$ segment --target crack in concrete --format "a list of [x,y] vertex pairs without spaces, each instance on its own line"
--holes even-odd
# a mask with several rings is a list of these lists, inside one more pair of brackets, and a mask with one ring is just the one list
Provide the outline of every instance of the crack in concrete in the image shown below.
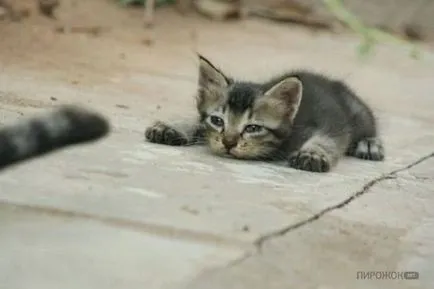
[[39,206],[13,203],[4,200],[0,200],[0,207],[5,206],[28,211],[33,211],[36,213],[48,214],[60,217],[84,219],[99,222],[103,224],[116,227],[127,228],[132,230],[141,231],[163,237],[175,237],[182,240],[193,241],[199,241],[221,246],[243,248],[243,249],[250,248],[243,256],[232,261],[224,266],[224,269],[234,266],[255,255],[262,252],[263,245],[269,240],[283,236],[288,233],[318,220],[325,215],[335,210],[341,209],[366,193],[373,187],[384,180],[397,178],[397,174],[410,169],[434,156],[433,152],[401,168],[397,169],[373,179],[364,185],[361,189],[342,201],[332,206],[326,208],[314,215],[306,219],[290,225],[260,237],[252,243],[248,243],[243,241],[228,239],[217,235],[206,233],[200,233],[188,230],[175,228],[162,225],[158,225],[110,217],[106,217],[90,214]]
[[[389,179],[393,179],[397,178],[397,173],[405,171],[429,159],[434,156],[434,152],[433,152],[401,168],[397,169],[385,174],[381,175],[365,184],[361,189],[353,194],[349,197],[345,199],[341,202],[334,205],[326,208],[314,215],[306,219],[260,237],[254,242],[255,248],[256,246],[256,251],[260,253],[263,247],[264,243],[271,239],[279,237],[284,235],[301,227],[309,224],[313,222],[318,220],[325,215],[335,210],[341,209],[360,197],[367,193],[371,188],[385,180]],[[238,263],[247,258],[253,254],[250,253],[235,261],[231,264]]]
[[364,185],[361,189],[342,201],[332,206],[326,208],[306,219],[290,225],[260,237],[254,242],[254,250],[247,251],[244,255],[228,263],[224,268],[225,269],[235,266],[241,263],[251,257],[262,252],[263,245],[269,240],[283,236],[295,230],[318,220],[325,215],[335,210],[341,209],[368,192],[371,188],[385,180],[392,179],[396,179],[398,173],[408,170],[425,161],[433,157],[434,157],[434,152],[433,152],[401,168],[397,169],[373,179]]

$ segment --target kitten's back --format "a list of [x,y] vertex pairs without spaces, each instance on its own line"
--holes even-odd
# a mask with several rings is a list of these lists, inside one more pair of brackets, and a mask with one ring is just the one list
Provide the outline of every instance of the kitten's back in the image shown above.
[[[374,116],[371,110],[359,96],[347,85],[343,82],[318,73],[314,73],[303,70],[296,70],[282,75],[264,84],[266,88],[270,87],[281,80],[291,76],[295,76],[300,79],[303,84],[303,95],[298,114],[295,120],[295,124],[299,123],[308,124],[318,127],[328,124],[333,124],[336,126],[340,126],[339,129],[344,129],[346,123],[353,128],[356,126],[370,135],[374,134],[375,126]],[[365,130],[360,126],[366,126]]]
[[296,116],[294,120],[294,129],[298,126],[308,126],[317,128],[331,122],[341,123],[347,121],[347,116],[344,112],[339,102],[335,93],[334,84],[333,80],[323,75],[302,70],[294,70],[272,79],[263,85],[263,89],[266,90],[270,89],[273,85],[289,77],[297,77],[303,83],[303,91],[300,105]]
[[364,101],[347,85],[343,82],[323,75],[302,70],[287,73],[273,79],[263,85],[265,89],[271,87],[276,83],[291,76],[297,77],[303,83],[303,94],[297,115],[294,120],[292,133],[290,143],[290,147],[298,147],[315,134],[334,138],[347,135],[349,136],[349,145],[346,140],[343,136],[342,141],[338,142],[341,147],[349,146],[356,148],[359,142],[368,138],[377,138],[377,128],[375,116],[372,111]]

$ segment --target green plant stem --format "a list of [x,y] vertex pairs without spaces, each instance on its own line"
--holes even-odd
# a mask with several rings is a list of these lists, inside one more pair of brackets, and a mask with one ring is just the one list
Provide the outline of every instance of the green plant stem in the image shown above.
[[345,8],[341,0],[322,0],[332,14],[339,20],[347,25],[351,29],[362,36],[362,41],[359,47],[359,52],[362,56],[366,56],[372,49],[374,45],[380,42],[387,42],[399,45],[408,47],[410,50],[410,55],[414,58],[420,57],[420,51],[416,45],[408,41],[396,36],[378,29],[365,26],[356,16]]

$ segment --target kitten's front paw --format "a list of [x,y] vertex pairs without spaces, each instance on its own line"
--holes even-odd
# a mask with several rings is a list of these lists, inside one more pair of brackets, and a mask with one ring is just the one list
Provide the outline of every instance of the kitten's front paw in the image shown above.
[[145,134],[145,138],[150,142],[160,144],[170,145],[174,146],[178,146],[187,145],[188,141],[187,137],[180,132],[174,129],[168,125],[162,122],[158,121],[146,129]]
[[315,151],[300,150],[295,152],[290,155],[289,160],[289,166],[296,169],[314,172],[329,172],[331,167],[330,162],[326,156],[322,154]]

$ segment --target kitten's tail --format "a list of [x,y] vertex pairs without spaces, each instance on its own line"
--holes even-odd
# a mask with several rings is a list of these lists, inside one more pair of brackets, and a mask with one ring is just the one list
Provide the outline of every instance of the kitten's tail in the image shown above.
[[106,118],[94,111],[86,109],[82,107],[73,105],[65,105],[57,108],[51,112],[22,121],[5,127],[0,130],[0,170],[22,161],[32,159],[68,146],[95,141],[107,135],[110,130],[110,125]]

